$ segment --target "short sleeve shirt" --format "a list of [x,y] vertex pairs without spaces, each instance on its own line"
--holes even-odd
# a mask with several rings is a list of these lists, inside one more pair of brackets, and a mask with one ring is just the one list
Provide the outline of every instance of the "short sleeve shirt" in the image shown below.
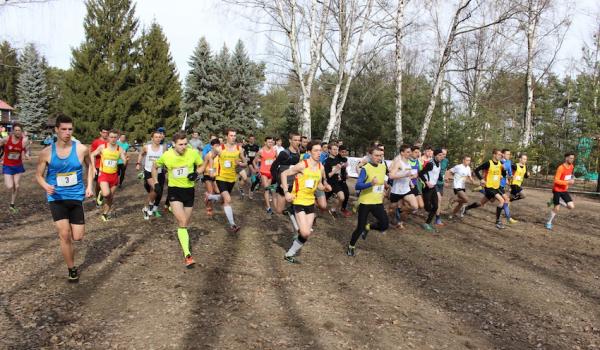
[[195,171],[195,166],[199,166],[203,164],[203,160],[198,151],[188,147],[182,155],[178,154],[174,149],[170,149],[164,153],[156,162],[156,167],[165,167],[168,174],[168,181],[169,187],[188,188],[194,187],[194,182],[189,180],[187,176]]

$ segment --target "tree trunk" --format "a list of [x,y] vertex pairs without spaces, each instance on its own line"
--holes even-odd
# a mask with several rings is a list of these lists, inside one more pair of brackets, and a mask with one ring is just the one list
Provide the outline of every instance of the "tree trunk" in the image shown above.
[[434,76],[434,82],[431,93],[429,103],[421,131],[416,144],[422,145],[424,143],[433,115],[436,105],[437,100],[443,80],[446,66],[450,58],[453,43],[456,36],[457,29],[460,22],[460,16],[463,11],[472,0],[461,0],[455,13],[450,31],[436,72]]
[[310,140],[312,135],[311,134],[311,108],[310,95],[303,94],[302,99],[302,110],[300,118],[300,131],[301,135],[306,136]]
[[527,58],[526,81],[526,100],[524,114],[524,121],[522,137],[520,143],[522,147],[528,147],[532,139],[533,120],[532,116],[533,110],[534,92],[533,69],[533,59],[535,48],[535,32],[537,24],[537,15],[534,11],[532,3],[530,1],[528,10],[527,37]]
[[395,65],[395,121],[396,143],[396,150],[399,151],[403,143],[402,107],[402,79],[403,73],[402,68],[402,43],[404,20],[404,12],[406,0],[398,0],[396,20],[395,23]]

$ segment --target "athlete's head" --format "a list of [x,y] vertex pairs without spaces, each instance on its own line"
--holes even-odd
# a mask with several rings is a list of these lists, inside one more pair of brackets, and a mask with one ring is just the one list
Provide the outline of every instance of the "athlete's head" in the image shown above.
[[254,135],[249,135],[248,138],[248,143],[250,144],[254,144],[256,141],[256,139]]
[[423,148],[423,155],[428,158],[434,157],[433,156],[433,150],[432,146],[428,145],[425,145]]
[[511,151],[508,149],[502,149],[502,155],[503,159],[508,160],[510,160],[512,155],[511,156]]
[[301,136],[301,146],[306,149],[309,142],[308,137],[304,136]]
[[411,147],[412,157],[414,159],[418,159],[421,155],[421,151],[419,146],[417,145],[415,145]]
[[159,145],[162,139],[162,134],[159,132],[157,131],[155,131],[151,133],[151,142],[156,145]]
[[334,144],[331,144],[329,147],[329,154],[334,157],[336,157],[339,153],[339,149],[338,145]]
[[380,145],[372,145],[368,150],[371,162],[378,164],[382,162],[384,152],[378,146]]
[[225,132],[227,140],[227,144],[232,145],[233,145],[236,143],[237,133],[234,129],[230,128],[227,128]]
[[127,137],[126,136],[124,133],[121,133],[119,137],[119,141],[123,143],[126,142]]
[[400,148],[400,153],[401,157],[405,158],[409,158],[410,157],[412,153],[411,146],[407,145],[408,144],[403,144]]
[[266,137],[265,138],[265,144],[268,148],[272,148],[274,145],[274,141],[273,137],[268,136]]
[[100,130],[100,138],[107,142],[109,134],[109,129],[104,127],[101,127]]
[[526,154],[525,153],[521,153],[519,156],[519,162],[523,165],[525,165],[527,162],[528,158]]
[[113,129],[114,130],[110,130],[108,134],[108,140],[107,140],[111,145],[115,145],[119,137],[119,132]]
[[17,123],[14,123],[12,127],[12,132],[15,137],[20,138],[23,134],[23,130],[21,124]]
[[307,151],[310,155],[311,158],[315,161],[319,162],[321,153],[321,147],[320,142],[319,142],[312,141],[307,144]]
[[441,149],[443,154],[444,154],[445,157],[447,157],[447,155],[448,149],[446,147],[442,147]]
[[221,142],[220,141],[218,138],[215,138],[211,140],[210,143],[212,150],[215,154],[218,154],[220,151]]
[[438,161],[438,162],[444,159],[446,156],[443,150],[444,149],[438,148],[433,153],[433,155],[436,161]]
[[348,151],[347,147],[344,145],[339,145],[339,152],[340,156],[345,157],[347,157],[349,152]]
[[492,152],[492,157],[494,161],[500,161],[502,158],[502,152],[498,149],[493,149]]
[[575,154],[573,153],[567,152],[569,153],[565,153],[564,158],[565,163],[569,164],[573,164],[575,159]]
[[274,140],[276,145],[280,147],[282,146],[282,139],[280,137],[276,137]]
[[70,142],[73,131],[73,120],[69,117],[60,113],[56,118],[55,125],[55,131],[57,135],[57,139],[61,140],[63,142]]
[[298,151],[301,143],[301,136],[297,133],[291,133],[289,134],[289,138],[290,148],[291,148]]
[[329,144],[325,142],[321,142],[321,148],[322,152],[328,152],[329,148]]
[[188,142],[187,141],[187,136],[185,132],[180,131],[180,132],[175,133],[173,136],[173,147],[175,151],[179,154],[183,154],[186,151]]
[[463,157],[462,164],[465,166],[470,166],[471,161],[471,157],[466,155]]
[[196,139],[199,138],[199,133],[196,131],[195,130],[192,134],[192,138]]

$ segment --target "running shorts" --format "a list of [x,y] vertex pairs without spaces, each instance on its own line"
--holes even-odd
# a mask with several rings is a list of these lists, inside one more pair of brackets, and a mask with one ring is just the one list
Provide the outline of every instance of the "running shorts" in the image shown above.
[[414,186],[409,193],[410,193],[416,196],[420,196],[423,194],[421,193],[420,193],[417,187],[418,186]]
[[220,193],[227,192],[231,194],[233,190],[235,183],[236,182],[230,182],[218,180],[216,180],[216,183]]
[[293,206],[295,214],[296,213],[303,212],[308,215],[308,214],[312,214],[315,212],[315,208],[314,205],[311,205],[307,206],[294,204]]
[[465,192],[466,194],[466,190],[463,188],[456,188],[454,189],[453,190],[454,194],[456,195],[460,192]]
[[[149,193],[154,190],[149,184],[147,180],[151,179],[153,177],[152,176],[151,172],[145,171],[144,172],[144,187],[148,193]],[[164,185],[165,181],[165,174],[166,173],[162,172],[157,174],[157,178],[158,182],[161,186]]]
[[504,193],[499,190],[501,189],[496,189],[484,187],[484,193],[485,197],[489,200],[491,200],[495,198],[496,194],[498,194],[502,195]]
[[184,207],[193,207],[194,203],[195,195],[195,188],[193,187],[188,188],[172,187],[168,187],[168,192],[167,197],[170,202],[182,202]]
[[566,203],[572,202],[573,201],[569,193],[567,192],[554,192],[553,190],[553,203],[555,206],[560,204],[560,199],[564,199],[562,200]]
[[98,177],[98,183],[104,182],[108,183],[110,187],[113,187],[118,186],[119,182],[119,175],[118,173],[110,174],[105,174],[107,173],[100,172],[99,176]]
[[260,172],[261,176],[265,176],[267,179],[272,180],[272,176],[270,172],[264,172],[262,171]]
[[3,165],[3,174],[6,175],[11,175],[20,174],[25,172],[24,166],[22,164],[20,165],[11,166],[9,165]]
[[204,175],[201,180],[203,183],[207,181],[212,181],[214,182],[216,180],[215,177],[212,177],[208,175]]
[[516,196],[518,194],[523,190],[521,186],[517,185],[511,185],[511,194],[512,196]]
[[57,200],[49,202],[49,205],[53,220],[54,221],[64,220],[68,220],[70,224],[79,225],[85,225],[84,215],[84,211],[82,201],[76,200]]
[[436,189],[437,193],[439,193],[443,195],[444,191],[444,184],[436,184]]
[[413,194],[413,195],[415,194],[411,191],[408,192],[404,194],[400,194],[390,193],[390,198],[389,198],[391,203],[396,203],[403,199],[405,196]]

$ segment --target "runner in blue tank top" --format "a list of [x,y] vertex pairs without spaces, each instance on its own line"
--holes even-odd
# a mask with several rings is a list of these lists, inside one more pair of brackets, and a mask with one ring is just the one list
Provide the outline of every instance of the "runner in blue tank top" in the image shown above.
[[[36,179],[39,185],[46,191],[51,213],[59,235],[61,250],[68,268],[68,282],[78,282],[79,274],[74,262],[75,256],[72,241],[79,241],[83,238],[85,230],[83,203],[84,198],[93,196],[94,167],[90,164],[90,154],[88,148],[80,143],[72,141],[73,123],[71,118],[60,114],[56,119],[55,129],[58,136],[57,141],[40,152],[39,160],[36,172]],[[87,176],[84,180],[84,163],[86,168]]]

